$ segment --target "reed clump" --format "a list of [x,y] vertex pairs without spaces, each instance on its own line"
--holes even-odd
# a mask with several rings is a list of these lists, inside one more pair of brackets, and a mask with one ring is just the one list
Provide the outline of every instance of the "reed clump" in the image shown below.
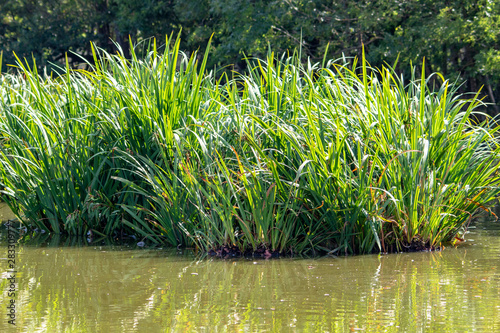
[[271,52],[265,60],[249,60],[246,74],[217,78],[205,68],[208,52],[201,58],[195,53],[188,55],[179,50],[179,40],[167,39],[165,51],[160,54],[154,44],[143,58],[139,59],[132,50],[131,60],[94,48],[95,64],[89,64],[90,70],[62,69],[57,77],[41,76],[36,69],[19,60],[17,74],[0,75],[0,180],[4,199],[28,227],[50,232],[82,235],[88,233],[112,237],[134,234],[150,241],[175,246],[197,247],[201,252],[231,247],[242,252],[265,250],[269,253],[364,253],[432,249],[462,237],[476,211],[486,210],[498,196],[500,178],[498,172],[499,152],[498,129],[490,119],[476,125],[471,116],[482,103],[476,96],[466,98],[456,93],[456,87],[443,79],[441,87],[429,87],[429,76],[411,77],[407,82],[390,67],[371,69],[363,58],[360,64],[343,60],[301,65],[297,56],[276,58]]

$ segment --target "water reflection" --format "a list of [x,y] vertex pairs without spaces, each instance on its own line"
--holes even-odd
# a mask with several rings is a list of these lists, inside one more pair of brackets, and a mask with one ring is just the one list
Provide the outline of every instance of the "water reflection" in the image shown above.
[[[389,331],[500,331],[500,229],[492,223],[478,225],[468,237],[475,239],[458,248],[447,248],[442,252],[312,259],[250,260],[196,260],[195,256],[160,250],[140,250],[116,246],[79,246],[78,242],[69,247],[33,246],[18,246],[18,260],[17,331],[32,332],[112,332],[221,331],[248,332],[261,331],[342,332],[359,330],[384,332]],[[9,331],[8,323],[2,317],[0,332]],[[5,292],[0,299],[4,305],[8,300]],[[6,252],[5,241],[4,237],[0,250]],[[6,262],[2,259],[2,271],[6,272]],[[5,277],[1,288],[6,289]]]

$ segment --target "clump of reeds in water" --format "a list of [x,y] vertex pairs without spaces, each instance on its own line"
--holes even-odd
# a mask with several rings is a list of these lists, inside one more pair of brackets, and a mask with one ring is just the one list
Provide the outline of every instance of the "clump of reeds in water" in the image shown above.
[[462,236],[477,209],[487,210],[499,192],[497,128],[488,120],[476,125],[471,116],[481,103],[476,96],[468,99],[456,94],[455,87],[446,81],[436,89],[429,89],[429,76],[405,80],[389,67],[378,69],[369,68],[364,58],[361,63],[332,62],[303,66],[296,56],[276,59],[271,52],[266,60],[251,60],[245,74],[217,79],[205,68],[207,53],[201,61],[195,52],[189,56],[179,51],[179,41],[167,40],[165,50],[160,55],[155,46],[140,60],[133,51],[131,59],[94,49],[95,62],[88,71],[61,69],[60,75],[53,78],[37,74],[36,68],[18,62],[19,74],[0,76],[0,178],[5,200],[29,227],[56,233],[103,235],[113,237],[131,233],[145,240],[176,246],[195,247],[202,251],[232,248],[241,252],[286,253],[364,253],[432,249]]

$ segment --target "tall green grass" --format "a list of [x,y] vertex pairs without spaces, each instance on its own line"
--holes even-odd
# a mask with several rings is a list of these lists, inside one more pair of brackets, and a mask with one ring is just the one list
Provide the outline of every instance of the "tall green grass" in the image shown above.
[[18,62],[18,74],[0,76],[0,180],[5,198],[15,213],[29,226],[55,233],[84,234],[88,232],[115,237],[133,233],[151,241],[176,246],[193,246],[204,252],[226,246],[239,248],[242,252],[263,249],[283,253],[357,253],[386,252],[435,248],[462,236],[477,210],[487,210],[499,193],[498,155],[500,151],[496,126],[489,120],[477,125],[471,119],[482,101],[457,95],[455,86],[446,81],[439,87],[429,87],[430,76],[411,77],[407,82],[389,67],[374,70],[362,58],[360,65],[343,60],[301,65],[297,56],[249,60],[247,73],[217,78],[205,68],[208,51],[202,58],[196,53],[188,55],[179,50],[179,40],[167,38],[164,52],[159,53],[155,44],[150,45],[145,57],[139,59],[133,51],[130,59],[94,48],[94,62],[87,71],[64,69],[55,78],[42,75],[22,61]]

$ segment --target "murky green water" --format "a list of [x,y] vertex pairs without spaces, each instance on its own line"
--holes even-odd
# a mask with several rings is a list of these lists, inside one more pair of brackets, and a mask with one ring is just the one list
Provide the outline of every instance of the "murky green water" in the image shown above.
[[[195,260],[190,254],[179,255],[161,250],[145,250],[122,247],[89,246],[53,247],[18,246],[17,262],[16,329],[7,323],[6,306],[10,300],[6,292],[2,293],[0,332],[213,332],[249,332],[262,331],[285,332],[345,332],[358,330],[387,332],[469,332],[473,331],[500,332],[500,224],[480,223],[468,236],[469,242],[458,248],[448,248],[438,253],[414,253],[333,258],[262,260]],[[2,265],[2,291],[7,289],[7,262],[4,258]],[[7,250],[4,232],[0,246],[0,257],[6,258]]]
[[0,221],[4,221],[8,220],[13,219],[16,217],[5,203],[0,202]]

